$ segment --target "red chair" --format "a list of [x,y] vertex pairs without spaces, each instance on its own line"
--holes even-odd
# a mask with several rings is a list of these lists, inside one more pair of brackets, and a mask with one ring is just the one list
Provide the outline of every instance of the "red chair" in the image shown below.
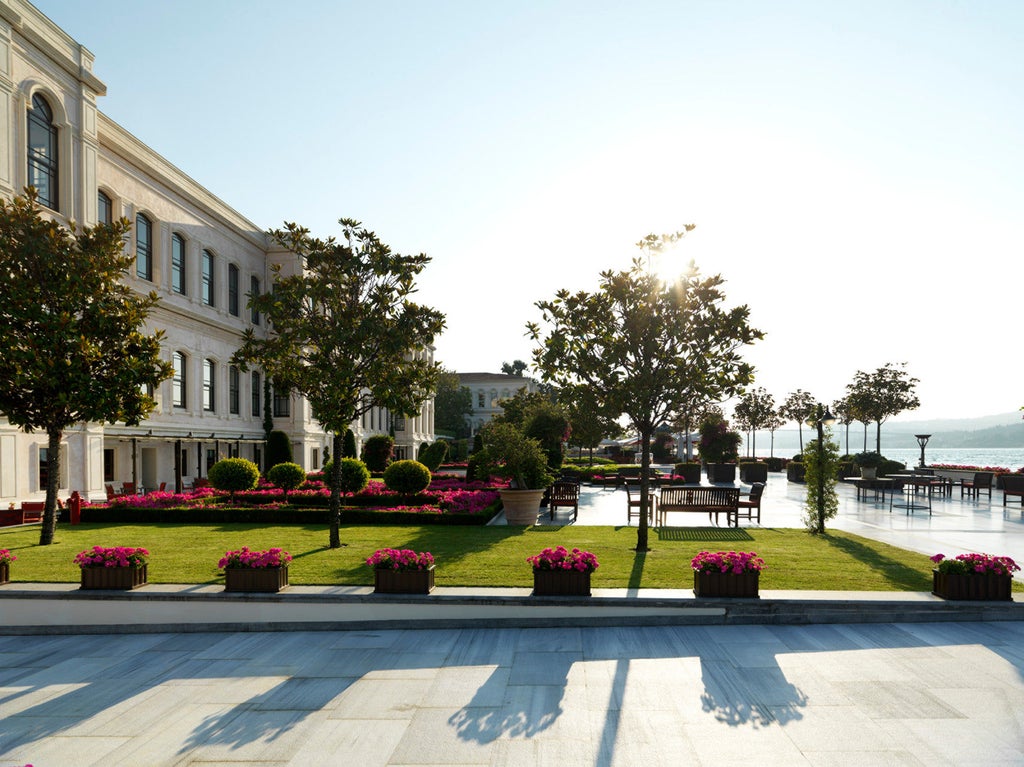
[[135,495],[135,482],[122,482],[121,495]]

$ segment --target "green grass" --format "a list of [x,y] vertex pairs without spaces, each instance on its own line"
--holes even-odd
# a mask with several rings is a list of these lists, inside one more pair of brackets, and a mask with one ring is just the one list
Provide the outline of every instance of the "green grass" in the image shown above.
[[533,574],[524,559],[547,547],[562,545],[594,551],[601,563],[592,583],[598,588],[686,588],[692,584],[688,561],[700,550],[756,551],[768,564],[761,577],[762,589],[930,591],[932,564],[926,556],[836,530],[820,537],[789,529],[670,528],[650,531],[650,552],[636,553],[636,529],[627,527],[543,527],[354,526],[341,528],[342,549],[328,549],[328,532],[323,526],[189,525],[156,524],[134,525],[86,524],[58,529],[54,545],[38,547],[39,527],[0,530],[0,548],[9,548],[19,559],[12,566],[12,580],[31,582],[77,582],[80,574],[71,561],[77,552],[95,546],[140,546],[150,550],[149,581],[156,583],[218,583],[217,562],[225,551],[247,545],[254,550],[280,546],[295,556],[288,573],[291,584],[372,585],[372,572],[363,561],[381,546],[432,552],[437,560],[437,582],[439,586],[531,587]]

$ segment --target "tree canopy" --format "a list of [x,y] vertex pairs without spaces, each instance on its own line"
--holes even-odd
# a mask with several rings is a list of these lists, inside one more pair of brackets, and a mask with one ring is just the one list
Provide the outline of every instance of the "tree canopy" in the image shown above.
[[434,400],[435,420],[435,430],[459,439],[468,437],[470,430],[469,418],[472,414],[472,395],[469,388],[461,385],[457,373],[440,368]]
[[799,388],[788,395],[786,399],[780,407],[779,412],[782,417],[796,422],[798,426],[800,452],[804,453],[804,445],[802,437],[802,427],[805,421],[812,415],[816,402],[812,394]]
[[[628,271],[603,271],[597,292],[559,290],[553,300],[537,302],[546,331],[537,323],[528,323],[529,336],[540,345],[533,352],[534,365],[545,381],[565,387],[586,386],[592,391],[597,405],[609,414],[626,415],[639,433],[642,453],[641,506],[649,497],[650,440],[656,425],[673,420],[673,415],[687,407],[687,398],[698,394],[708,401],[732,397],[752,380],[753,368],[740,358],[739,349],[764,335],[748,323],[749,311],[746,305],[724,310],[721,276],[702,278],[693,262],[685,273],[668,283],[661,280],[637,258]],[[656,252],[683,237],[685,231],[667,235],[650,235],[638,244],[642,249]],[[648,549],[647,515],[641,515],[636,550]]]
[[0,395],[0,412],[14,425],[28,432],[39,430],[47,432],[48,481],[40,545],[52,543],[56,524],[56,499],[59,483],[59,448],[64,429],[81,422],[96,422],[136,424],[154,408],[154,399],[147,393],[170,376],[171,365],[159,357],[162,332],[147,334],[141,330],[158,299],[155,293],[139,295],[122,281],[134,258],[124,253],[124,239],[132,227],[126,219],[82,229],[66,227],[44,215],[37,205],[35,192],[31,189],[9,202],[0,200]]
[[734,409],[735,416],[752,431],[752,457],[756,457],[756,430],[768,428],[776,414],[775,398],[762,387],[757,388],[744,394]]
[[906,362],[900,363],[888,363],[872,372],[857,371],[852,382],[847,385],[847,402],[857,420],[867,423],[872,421],[876,422],[876,452],[881,453],[880,437],[882,424],[888,417],[897,415],[903,411],[916,409],[921,404],[915,392],[919,379],[910,376],[906,369]]
[[[268,234],[299,261],[288,274],[281,263],[273,265],[274,281],[272,292],[250,297],[249,306],[266,315],[271,330],[265,339],[248,330],[242,347],[232,358],[237,365],[260,365],[268,375],[302,394],[309,401],[313,416],[333,435],[333,456],[343,456],[343,435],[351,423],[374,406],[385,407],[398,416],[414,416],[436,387],[439,368],[425,352],[444,327],[444,314],[414,302],[415,278],[431,260],[424,253],[406,256],[396,253],[356,219],[341,218],[341,238],[315,239],[306,228],[290,222]],[[328,481],[331,488],[330,547],[340,547],[341,461],[336,461]]]

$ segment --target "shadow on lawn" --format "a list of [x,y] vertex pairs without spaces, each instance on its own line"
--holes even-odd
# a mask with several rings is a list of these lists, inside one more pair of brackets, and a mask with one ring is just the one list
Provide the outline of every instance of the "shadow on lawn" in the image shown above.
[[882,554],[871,547],[850,539],[825,533],[821,538],[828,544],[868,566],[873,570],[882,574],[888,582],[903,591],[930,591],[932,586],[930,577],[909,566],[904,563]]
[[680,528],[662,527],[657,530],[658,540],[669,541],[714,542],[719,541],[749,541],[754,540],[746,530],[735,528],[712,528],[708,527],[698,528]]

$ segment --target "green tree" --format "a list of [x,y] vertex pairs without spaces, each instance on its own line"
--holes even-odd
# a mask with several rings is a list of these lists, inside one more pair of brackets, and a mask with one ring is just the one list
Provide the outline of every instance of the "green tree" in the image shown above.
[[266,441],[266,453],[265,466],[268,471],[275,466],[282,463],[288,463],[293,462],[293,450],[291,440],[286,432],[279,430],[272,430],[269,435]]
[[363,445],[361,459],[371,472],[384,472],[392,459],[395,441],[390,435],[375,435],[368,438]]
[[797,390],[789,394],[779,409],[779,414],[788,421],[796,421],[798,429],[800,452],[804,453],[804,443],[802,437],[802,425],[812,414],[816,401],[813,395],[801,389]]
[[526,362],[517,359],[510,363],[506,362],[501,365],[501,372],[508,375],[512,375],[518,377],[522,377],[528,367]]
[[822,427],[822,448],[819,452],[817,437],[809,441],[803,455],[806,485],[806,502],[803,520],[809,532],[821,534],[825,533],[825,521],[835,517],[838,510],[838,497],[835,490],[837,478],[838,460],[838,447],[832,439],[832,434],[830,428]]
[[854,413],[848,402],[847,398],[841,398],[833,402],[832,407],[832,411],[838,423],[843,425],[845,430],[845,454],[849,455],[849,427],[855,421]]
[[435,423],[435,430],[458,439],[469,437],[469,418],[472,414],[472,394],[468,387],[461,386],[457,373],[441,368],[434,397]]
[[775,398],[763,388],[760,387],[744,394],[735,408],[735,413],[746,425],[752,433],[752,454],[756,459],[756,430],[767,428],[771,420],[776,414]]
[[593,461],[593,452],[600,444],[602,440],[618,434],[621,428],[615,418],[602,410],[596,398],[584,387],[561,389],[560,399],[567,402],[566,407],[570,425],[570,443],[580,448],[589,450],[591,462]]
[[[349,425],[375,405],[406,417],[413,417],[435,389],[439,370],[425,351],[445,326],[442,313],[414,302],[415,278],[431,260],[424,254],[408,256],[395,253],[372,232],[353,219],[342,218],[342,240],[313,238],[307,229],[290,222],[268,234],[298,260],[287,276],[280,263],[273,266],[274,290],[250,299],[250,306],[265,314],[272,332],[264,339],[247,330],[242,348],[232,358],[236,365],[258,364],[273,378],[283,380],[309,401],[313,416],[333,437],[332,455],[343,456],[343,436]],[[327,483],[330,488],[330,548],[340,548],[341,488],[341,461],[335,461]]]
[[351,428],[347,428],[344,435],[343,442],[343,448],[342,457],[349,458],[357,458],[357,452],[355,436]]
[[852,382],[847,387],[847,399],[854,403],[854,408],[860,416],[858,420],[866,419],[876,423],[876,452],[881,453],[880,437],[882,424],[888,417],[897,415],[903,411],[916,409],[921,404],[915,392],[918,379],[910,376],[905,368],[906,363],[888,363],[872,372],[857,371]]
[[138,424],[154,407],[154,400],[146,393],[171,375],[171,365],[159,359],[161,331],[148,335],[140,331],[158,300],[156,294],[139,295],[121,281],[134,260],[124,252],[124,240],[131,228],[127,219],[83,229],[65,227],[40,212],[34,188],[8,202],[0,201],[0,414],[26,433],[41,430],[47,434],[48,477],[40,546],[54,542],[60,469],[60,444],[65,429],[79,422],[94,422]]
[[[655,276],[638,257],[628,271],[602,271],[600,287],[595,293],[558,291],[554,300],[536,303],[550,329],[545,336],[537,323],[528,324],[529,335],[541,345],[534,350],[534,365],[546,381],[562,386],[589,386],[603,411],[627,416],[641,439],[641,469],[640,503],[643,509],[649,500],[650,443],[655,427],[686,407],[685,398],[698,389],[708,401],[727,398],[752,381],[753,367],[741,360],[738,349],[764,335],[748,323],[749,309],[745,306],[724,310],[721,276],[702,278],[693,262],[686,273],[667,283]],[[656,253],[683,237],[684,232],[667,235],[650,235],[637,244],[646,252]],[[640,515],[636,550],[648,551],[647,515]]]
[[209,468],[208,478],[212,486],[219,490],[230,492],[233,501],[236,492],[256,489],[261,474],[255,463],[243,458],[227,458],[219,461]]

